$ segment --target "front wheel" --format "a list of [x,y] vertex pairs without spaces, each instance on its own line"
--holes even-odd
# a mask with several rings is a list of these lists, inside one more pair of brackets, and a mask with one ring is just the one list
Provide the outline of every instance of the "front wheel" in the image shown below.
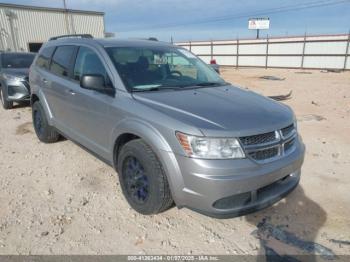
[[59,133],[51,126],[48,123],[45,112],[42,106],[39,101],[37,101],[33,104],[32,109],[32,116],[34,128],[35,131],[37,136],[41,142],[48,143],[53,143],[58,141],[59,137]]
[[4,93],[2,88],[0,86],[0,97],[2,105],[5,110],[12,109],[13,107],[13,103],[12,101],[8,101]]
[[137,139],[129,142],[123,146],[118,157],[118,174],[123,193],[130,206],[138,212],[145,215],[155,214],[167,210],[172,205],[173,201],[166,175],[157,157],[151,148],[141,139]]

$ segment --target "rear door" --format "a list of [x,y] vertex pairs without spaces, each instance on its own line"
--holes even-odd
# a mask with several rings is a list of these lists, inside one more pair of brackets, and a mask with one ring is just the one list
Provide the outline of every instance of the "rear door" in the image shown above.
[[50,117],[55,118],[54,112],[52,112],[50,103],[52,98],[52,93],[50,87],[50,79],[51,74],[49,71],[52,56],[57,46],[49,46],[43,48],[38,55],[37,59],[35,61],[35,66],[30,68],[32,68],[30,76],[30,81],[31,89],[40,90],[43,92],[45,101],[41,101],[44,103],[46,102],[50,110]]
[[50,76],[45,79],[46,91],[47,92],[46,96],[51,110],[54,117],[55,125],[57,128],[65,133],[69,134],[70,130],[68,123],[70,111],[69,110],[69,103],[68,99],[71,94],[70,86],[72,81],[72,69],[77,48],[77,46],[69,45],[62,46],[58,46],[53,54],[52,59],[49,70],[50,70]]

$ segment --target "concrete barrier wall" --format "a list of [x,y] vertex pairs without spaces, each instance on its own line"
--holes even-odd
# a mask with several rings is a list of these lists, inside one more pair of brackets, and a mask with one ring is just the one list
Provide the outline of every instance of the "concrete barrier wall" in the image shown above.
[[350,69],[350,35],[345,34],[341,35],[304,36],[294,37],[275,38],[263,39],[246,39],[228,40],[198,41],[180,42],[176,44],[189,50],[198,56],[207,63],[212,59],[216,59],[218,64],[227,66],[244,67],[268,67],[322,69]]

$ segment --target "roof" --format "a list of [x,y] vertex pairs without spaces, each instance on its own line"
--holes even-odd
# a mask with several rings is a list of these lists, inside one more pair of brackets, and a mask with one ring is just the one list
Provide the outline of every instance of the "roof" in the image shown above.
[[171,46],[171,44],[166,42],[160,41],[156,41],[144,39],[125,39],[107,38],[95,38],[96,41],[105,47],[122,46],[135,46],[133,47],[152,46],[154,47],[159,46],[157,47],[164,46]]
[[47,45],[68,44],[77,44],[82,43],[94,45],[98,44],[99,45],[106,47],[118,47],[116,46],[123,47],[159,47],[172,46],[172,44],[166,42],[138,39],[127,39],[105,38],[70,38],[66,37],[68,38],[61,38],[56,40],[52,40],[47,42]]
[[57,12],[61,12],[78,13],[82,14],[99,15],[104,16],[105,12],[95,11],[82,10],[68,9],[61,8],[43,7],[38,6],[20,5],[16,4],[0,3],[0,8],[7,8],[20,9],[33,10],[42,11]]

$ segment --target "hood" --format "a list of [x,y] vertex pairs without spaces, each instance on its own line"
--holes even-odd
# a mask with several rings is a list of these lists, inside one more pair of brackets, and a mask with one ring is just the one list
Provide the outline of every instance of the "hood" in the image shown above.
[[257,94],[253,92],[244,90],[231,86],[225,86],[221,87],[216,87],[187,90],[171,90],[150,92],[136,93],[133,94],[134,98],[150,107],[186,124],[197,127],[204,135],[213,136],[221,136],[232,135],[237,136],[258,134],[282,128],[293,123],[293,112],[289,107],[273,100]]
[[8,74],[19,77],[28,77],[29,73],[29,68],[3,68],[2,71],[3,73]]

